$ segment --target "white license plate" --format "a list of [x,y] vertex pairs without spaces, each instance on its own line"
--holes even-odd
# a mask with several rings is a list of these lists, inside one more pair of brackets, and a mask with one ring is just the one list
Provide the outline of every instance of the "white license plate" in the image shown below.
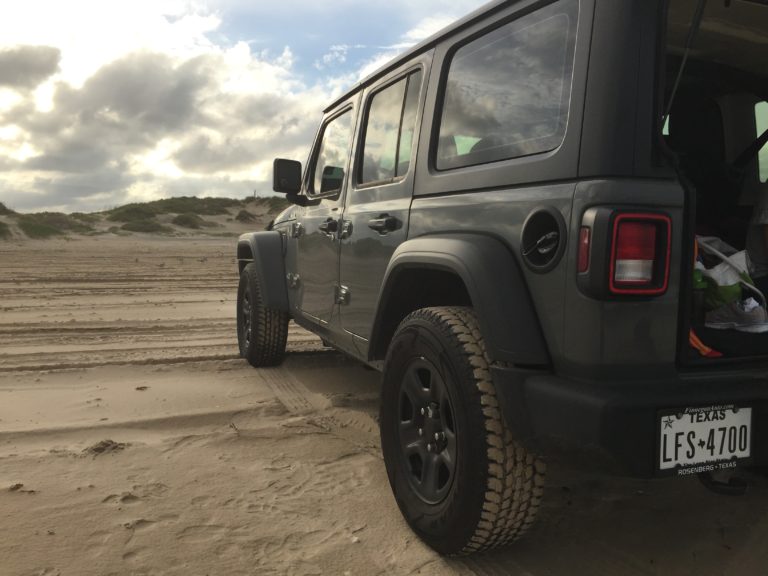
[[723,406],[713,406],[701,408],[687,408],[677,413],[664,414],[659,417],[660,437],[659,470],[670,470],[678,468],[678,474],[682,475],[734,467],[737,460],[749,458],[751,454],[752,425],[752,409],[747,407]]

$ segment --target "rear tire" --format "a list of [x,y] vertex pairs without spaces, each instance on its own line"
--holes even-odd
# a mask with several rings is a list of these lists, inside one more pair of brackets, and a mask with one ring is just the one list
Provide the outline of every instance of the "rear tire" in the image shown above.
[[241,274],[238,288],[237,309],[237,327],[240,356],[244,358],[254,367],[262,367],[279,365],[283,361],[286,347],[289,318],[287,312],[265,307],[262,302],[260,283],[256,267],[252,262],[245,266]]
[[534,521],[543,493],[545,464],[514,440],[500,412],[482,337],[473,310],[461,306],[418,309],[403,320],[393,338],[386,357],[380,419],[382,447],[390,485],[403,515],[413,530],[430,546],[442,554],[464,554],[507,544],[523,535]]

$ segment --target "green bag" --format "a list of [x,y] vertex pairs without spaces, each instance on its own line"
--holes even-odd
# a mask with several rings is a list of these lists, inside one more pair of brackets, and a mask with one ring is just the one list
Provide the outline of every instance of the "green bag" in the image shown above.
[[694,272],[694,287],[704,285],[704,307],[706,311],[711,311],[731,303],[743,300],[745,290],[765,307],[766,298],[755,286],[753,281],[749,275],[746,257],[746,251],[738,251],[717,237],[696,237],[700,250],[720,259],[720,264],[708,269],[700,262],[696,262]]

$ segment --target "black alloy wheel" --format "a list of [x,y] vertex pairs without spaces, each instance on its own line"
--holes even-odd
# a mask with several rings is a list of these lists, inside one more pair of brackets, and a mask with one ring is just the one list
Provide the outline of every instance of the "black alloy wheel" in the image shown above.
[[464,554],[503,545],[521,537],[533,523],[543,494],[545,464],[514,438],[501,412],[484,342],[474,310],[463,307],[420,308],[403,319],[390,342],[385,362],[380,414],[381,442],[389,482],[398,505],[410,527],[431,547],[443,554]]
[[427,504],[436,504],[444,500],[453,482],[458,457],[455,424],[451,399],[443,378],[435,366],[423,357],[413,359],[406,371],[400,395],[399,410],[399,436],[401,455],[408,479],[415,493]]

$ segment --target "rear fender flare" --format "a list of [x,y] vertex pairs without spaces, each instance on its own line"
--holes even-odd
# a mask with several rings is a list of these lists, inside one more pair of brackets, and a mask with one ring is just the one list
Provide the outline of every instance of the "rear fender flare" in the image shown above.
[[396,298],[402,297],[393,291],[399,275],[413,268],[433,268],[452,272],[462,280],[478,318],[488,353],[492,361],[528,365],[548,365],[550,358],[537,315],[519,264],[508,247],[495,237],[473,234],[450,234],[419,237],[405,242],[396,249],[387,268],[380,293],[369,349],[369,361],[380,360],[373,357],[382,344],[381,329],[390,304]]

